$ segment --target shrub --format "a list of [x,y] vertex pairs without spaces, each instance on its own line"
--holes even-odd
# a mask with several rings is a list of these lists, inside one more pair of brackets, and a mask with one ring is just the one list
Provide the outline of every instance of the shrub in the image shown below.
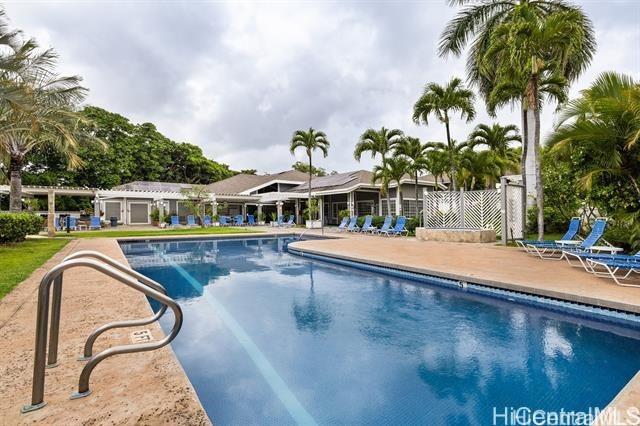
[[0,243],[10,243],[23,241],[26,237],[28,235],[38,234],[44,225],[44,220],[39,216],[29,213],[0,213]]
[[419,220],[416,218],[407,218],[405,228],[409,231],[410,235],[414,235],[416,227],[419,225]]

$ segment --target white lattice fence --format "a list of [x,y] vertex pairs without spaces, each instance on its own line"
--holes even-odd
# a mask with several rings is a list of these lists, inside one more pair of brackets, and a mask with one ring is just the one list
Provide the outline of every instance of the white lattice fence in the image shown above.
[[525,230],[526,226],[525,221],[525,216],[523,210],[523,189],[521,186],[511,185],[504,185],[506,188],[506,204],[505,208],[506,220],[506,234],[507,239],[520,239],[525,237]]
[[463,227],[481,229],[494,229],[499,236],[500,235],[501,225],[500,193],[496,190],[483,190],[481,191],[470,191],[462,193],[464,213],[464,220]]
[[424,223],[426,228],[457,228],[461,227],[461,193],[448,191],[435,191],[433,192],[425,192],[424,201]]

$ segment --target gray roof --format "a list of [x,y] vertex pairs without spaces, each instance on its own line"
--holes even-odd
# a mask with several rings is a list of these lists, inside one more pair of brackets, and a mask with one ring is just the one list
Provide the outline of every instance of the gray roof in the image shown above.
[[164,182],[137,181],[132,182],[116,186],[111,189],[116,190],[141,191],[168,192],[180,192],[184,189],[191,189],[194,185],[185,183]]
[[238,174],[226,179],[207,185],[208,191],[218,194],[237,194],[248,190],[252,188],[266,184],[269,182],[277,180],[283,181],[302,182],[308,179],[308,175],[304,173],[294,170],[290,170],[278,173],[262,175]]
[[[312,191],[332,191],[346,189],[353,187],[357,185],[374,188],[377,186],[372,183],[373,175],[372,171],[362,170],[349,172],[313,178],[311,185]],[[436,179],[431,175],[423,175],[418,178],[419,184],[426,185],[434,185]],[[308,183],[306,182],[290,190],[293,192],[301,192],[308,191]],[[403,179],[403,183],[408,183],[413,182],[413,178],[406,174]],[[395,186],[395,183],[390,186]]]

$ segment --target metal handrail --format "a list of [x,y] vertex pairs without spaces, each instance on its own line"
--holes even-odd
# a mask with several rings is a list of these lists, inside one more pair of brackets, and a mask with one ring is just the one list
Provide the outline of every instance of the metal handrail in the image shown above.
[[61,276],[65,270],[75,267],[88,267],[96,270],[140,292],[166,306],[174,312],[174,318],[175,322],[170,332],[162,339],[156,342],[116,346],[105,350],[92,357],[84,367],[80,375],[78,386],[78,392],[74,393],[70,398],[80,398],[90,394],[89,384],[91,373],[100,362],[113,355],[154,350],[163,347],[172,341],[180,330],[183,320],[182,310],[174,300],[123,272],[94,259],[79,258],[65,261],[50,270],[42,279],[39,285],[36,330],[34,367],[31,404],[23,407],[21,411],[24,413],[36,410],[46,405],[44,401],[44,392],[49,306],[51,287],[54,282],[62,284]]
[[[147,325],[159,320],[167,310],[167,306],[162,305],[158,312],[151,317],[139,320],[130,320],[108,323],[94,330],[88,337],[85,343],[83,351],[83,356],[78,359],[81,361],[85,361],[92,357],[93,346],[98,337],[105,332],[112,329]],[[166,289],[159,283],[121,263],[103,254],[96,251],[85,250],[76,252],[66,257],[63,261],[86,257],[95,258],[119,270],[132,276],[142,283],[166,295],[167,293]],[[61,295],[57,292],[56,284],[54,284],[53,303],[57,309],[54,309],[51,316],[51,331],[49,347],[47,368],[52,368],[56,366],[58,330],[58,325],[60,317],[59,302],[56,307],[56,297]],[[56,333],[53,332],[54,328]]]

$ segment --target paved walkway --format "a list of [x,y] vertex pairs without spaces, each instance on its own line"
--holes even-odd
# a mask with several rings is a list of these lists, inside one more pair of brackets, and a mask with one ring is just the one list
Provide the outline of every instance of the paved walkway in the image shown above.
[[[72,251],[87,249],[98,250],[121,261],[126,261],[115,239],[111,239],[74,240],[0,302],[0,424],[24,424],[38,422],[45,424],[181,424],[186,425],[209,424],[209,420],[204,412],[190,383],[169,346],[156,351],[115,356],[102,362],[93,372],[90,383],[92,394],[85,398],[69,401],[69,396],[76,390],[79,374],[84,364],[76,360],[82,351],[84,340],[93,329],[102,324],[118,319],[144,318],[152,315],[150,307],[144,296],[89,268],[79,268],[65,273],[59,355],[60,366],[47,371],[45,386],[45,401],[49,404],[42,409],[24,415],[20,414],[20,407],[30,402],[37,286],[45,272]],[[115,330],[100,337],[96,344],[96,352],[110,346],[130,343],[130,333],[141,328],[149,329],[156,340],[164,335],[158,324],[136,328]]]

